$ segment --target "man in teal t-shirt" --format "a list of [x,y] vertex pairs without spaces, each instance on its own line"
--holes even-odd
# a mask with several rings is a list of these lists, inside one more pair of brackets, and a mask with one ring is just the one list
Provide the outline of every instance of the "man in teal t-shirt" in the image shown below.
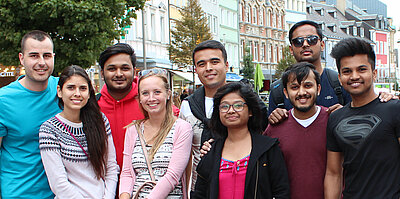
[[54,68],[54,60],[53,43],[51,38],[47,33],[35,30],[28,33],[24,36],[21,42],[21,53],[19,53],[20,62],[25,68],[26,75],[21,77],[16,81],[7,86],[0,89],[0,141],[1,145],[0,168],[1,199],[16,198],[42,198],[40,199],[54,198],[54,195],[50,189],[40,156],[38,137],[39,128],[42,123],[59,112],[56,97],[58,78],[50,76]]

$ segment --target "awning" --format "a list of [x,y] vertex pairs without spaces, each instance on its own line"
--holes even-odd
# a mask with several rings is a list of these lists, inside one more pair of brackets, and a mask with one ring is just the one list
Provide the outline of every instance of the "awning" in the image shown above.
[[228,82],[237,81],[241,81],[239,80],[243,79],[243,77],[235,73],[226,73],[226,81]]
[[[173,73],[173,74],[178,76],[183,79],[187,80],[191,82],[193,82],[193,73],[191,72],[187,72],[175,71],[171,70],[169,71]],[[195,83],[196,85],[200,85],[201,83],[198,77],[197,73],[194,73],[195,77]]]

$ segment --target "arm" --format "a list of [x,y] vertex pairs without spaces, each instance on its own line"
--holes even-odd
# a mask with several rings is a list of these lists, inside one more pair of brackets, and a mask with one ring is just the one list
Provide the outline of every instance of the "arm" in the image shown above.
[[[289,179],[288,175],[287,170],[283,156],[278,144],[276,144],[268,151],[269,167],[269,175],[271,176],[270,180],[271,182],[272,196],[277,199],[289,199],[290,197],[290,192]],[[260,165],[260,167],[262,166],[264,165]]]
[[288,111],[285,109],[280,108],[276,108],[276,109],[272,111],[268,118],[269,123],[273,125],[276,124],[280,123],[282,121],[288,117]]
[[338,103],[339,104],[335,104],[327,108],[329,109],[326,110],[329,114],[343,107],[342,105]]
[[135,126],[131,126],[127,128],[125,138],[124,146],[123,159],[123,163],[120,176],[120,181],[119,188],[120,198],[130,198],[130,194],[131,194],[133,190],[133,186],[135,182],[136,178],[135,174],[132,167],[132,153],[134,146],[137,133],[136,130]]
[[393,99],[399,99],[399,97],[390,93],[385,92],[381,92],[379,93],[379,97],[382,103],[383,102],[387,102]]
[[107,159],[107,172],[105,176],[105,192],[103,198],[107,199],[111,199],[115,198],[115,194],[117,186],[119,169],[116,160],[116,154],[111,133],[108,136],[108,141],[107,152],[108,150]]
[[335,152],[327,150],[327,167],[324,182],[324,191],[325,199],[339,199],[341,195],[342,187],[342,178],[343,170],[342,168],[343,156],[341,152]]
[[[43,147],[42,142],[39,142],[40,146],[40,152],[42,159],[43,164],[48,180],[51,189],[55,195],[59,198],[72,198],[77,199],[84,198],[80,193],[69,181],[67,172],[61,158],[60,149],[58,148],[47,149]],[[39,136],[39,141],[42,137],[46,138],[46,142],[54,142],[53,145],[59,146],[57,142],[57,138],[51,133],[47,132],[40,127]],[[52,130],[51,126],[49,129]]]
[[179,182],[181,178],[188,163],[191,152],[193,133],[190,124],[184,121],[180,120],[176,127],[176,131],[174,135],[173,142],[173,149],[171,158],[168,167],[167,171],[163,177],[159,180],[154,188],[148,197],[149,198],[166,198],[167,196],[174,188]]

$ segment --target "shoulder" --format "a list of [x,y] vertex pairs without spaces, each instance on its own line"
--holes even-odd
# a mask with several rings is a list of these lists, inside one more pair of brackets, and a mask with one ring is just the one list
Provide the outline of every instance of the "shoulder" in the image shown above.
[[4,98],[16,96],[14,95],[18,94],[14,92],[17,92],[15,91],[22,90],[22,86],[19,86],[19,84],[17,80],[13,82],[8,85],[1,88],[0,89],[0,98]]
[[49,119],[48,120],[41,124],[39,132],[41,133],[50,134],[55,134],[54,129],[56,129],[57,123],[60,123],[55,119],[57,118],[53,117]]
[[184,116],[184,117],[188,117],[187,116],[192,114],[189,103],[187,100],[183,100],[181,104],[180,110],[180,114]]
[[189,135],[193,134],[192,133],[192,128],[190,124],[191,123],[186,122],[186,121],[179,118],[176,120],[175,127],[176,135],[178,136],[182,136],[186,134]]

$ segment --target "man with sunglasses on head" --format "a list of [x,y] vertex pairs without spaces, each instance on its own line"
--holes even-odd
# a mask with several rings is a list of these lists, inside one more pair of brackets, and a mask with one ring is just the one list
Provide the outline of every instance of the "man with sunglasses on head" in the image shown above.
[[[297,62],[308,62],[314,65],[317,71],[321,76],[321,90],[320,94],[317,98],[316,104],[326,107],[328,112],[331,112],[341,107],[352,100],[348,93],[343,90],[338,81],[336,72],[326,68],[322,68],[321,61],[321,53],[325,47],[322,31],[319,25],[312,21],[306,20],[297,23],[293,25],[289,32],[290,50],[291,53],[295,58]],[[288,110],[293,107],[289,100],[283,94],[283,87],[280,79],[271,86],[271,90],[269,98],[269,121],[272,125],[280,122],[288,117]]]

